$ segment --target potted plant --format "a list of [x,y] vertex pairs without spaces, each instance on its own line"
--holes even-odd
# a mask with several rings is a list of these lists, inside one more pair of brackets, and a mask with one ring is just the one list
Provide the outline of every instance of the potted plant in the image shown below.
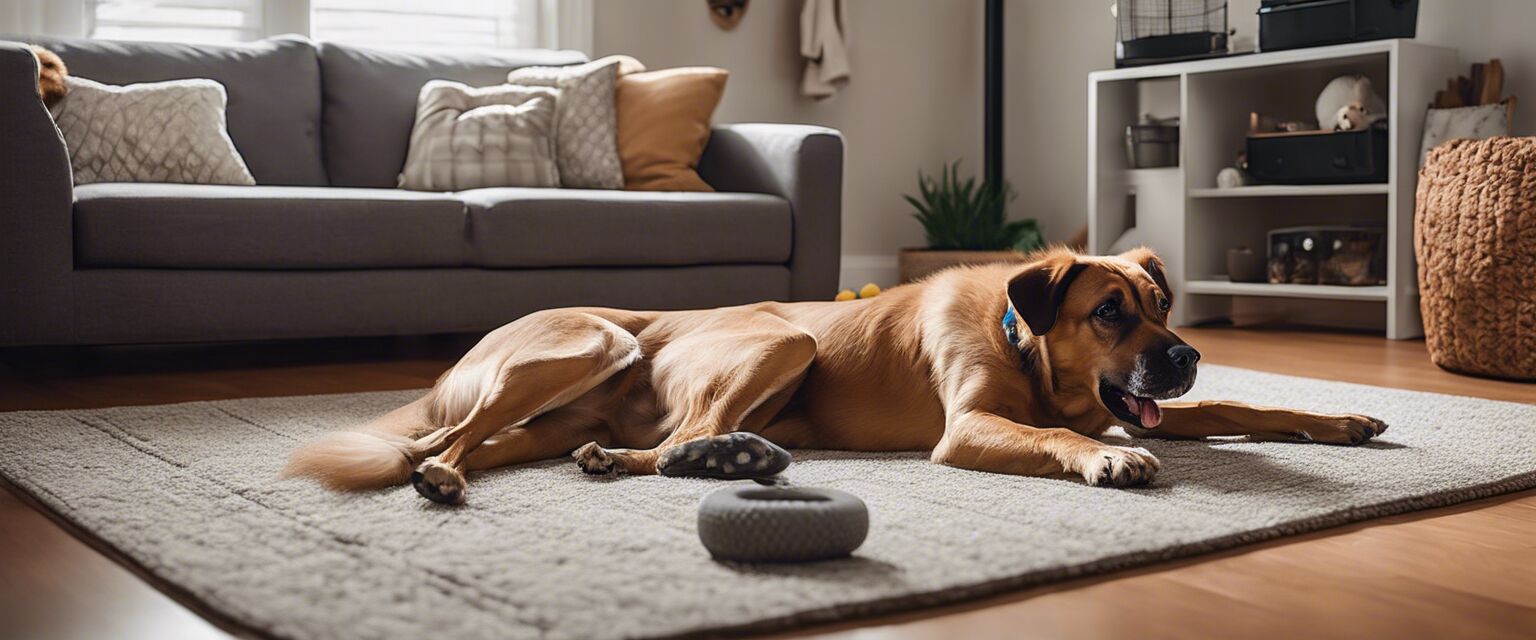
[[978,186],[974,177],[958,178],[959,160],[941,168],[937,177],[919,173],[919,196],[903,195],[916,210],[913,215],[924,227],[928,244],[927,248],[907,248],[898,253],[901,282],[910,282],[937,271],[957,265],[1023,261],[1027,254],[1041,248],[1044,240],[1034,219],[1010,221],[1006,219],[1008,205],[1016,196],[1006,181],[999,185],[984,181]]

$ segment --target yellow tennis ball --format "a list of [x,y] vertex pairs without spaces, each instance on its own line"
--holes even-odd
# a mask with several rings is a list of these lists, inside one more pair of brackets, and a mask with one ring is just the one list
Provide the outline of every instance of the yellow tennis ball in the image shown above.
[[869,283],[860,289],[859,294],[859,298],[869,298],[877,296],[881,293],[880,287],[873,283]]
[[838,293],[835,298],[836,301],[847,301],[857,299],[857,294],[851,290],[844,289]]

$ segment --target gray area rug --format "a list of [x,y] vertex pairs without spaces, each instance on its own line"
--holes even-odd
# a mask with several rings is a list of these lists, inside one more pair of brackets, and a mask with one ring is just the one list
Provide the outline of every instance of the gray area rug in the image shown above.
[[1153,486],[1128,490],[1088,487],[1075,480],[1019,478],[962,471],[929,464],[923,456],[801,452],[786,475],[799,484],[838,488],[861,496],[872,510],[870,538],[853,559],[803,566],[734,566],[712,562],[695,537],[695,506],[721,482],[653,477],[591,479],[565,460],[494,471],[473,477],[466,506],[454,509],[425,502],[408,487],[362,494],[336,495],[304,482],[274,478],[292,448],[326,431],[348,427],[413,399],[419,391],[240,400],[97,410],[0,414],[0,473],[63,517],[236,623],[267,634],[292,638],[593,638],[698,635],[776,628],[946,603],[1037,583],[1165,560],[1384,515],[1456,502],[1536,486],[1536,406],[1343,384],[1205,366],[1192,398],[1224,398],[1318,410],[1370,413],[1392,424],[1381,440],[1360,448],[1253,442],[1144,442],[1165,464]]

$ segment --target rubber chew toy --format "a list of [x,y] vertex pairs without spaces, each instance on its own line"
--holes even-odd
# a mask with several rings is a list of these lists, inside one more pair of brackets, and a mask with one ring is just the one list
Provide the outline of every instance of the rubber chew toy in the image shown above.
[[847,557],[862,544],[867,536],[869,523],[867,506],[858,498],[845,492],[832,489],[789,486],[762,486],[755,484],[739,484],[720,489],[706,496],[701,503],[698,516],[698,534],[705,548],[718,560],[745,562],[804,562]]
[[690,441],[664,450],[658,458],[657,469],[661,475],[673,477],[699,477],[729,479],[743,479],[764,478],[775,476],[789,466],[792,458],[789,452],[755,433],[745,432],[733,432],[718,436]]

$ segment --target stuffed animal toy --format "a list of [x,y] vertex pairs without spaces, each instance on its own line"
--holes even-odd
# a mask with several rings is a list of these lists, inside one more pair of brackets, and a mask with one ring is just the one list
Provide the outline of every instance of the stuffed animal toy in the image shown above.
[[32,49],[39,62],[39,91],[44,103],[50,110],[65,98],[68,92],[65,82],[65,78],[68,74],[67,68],[61,59],[54,53],[40,46],[32,45]]
[[1387,117],[1386,105],[1382,98],[1373,91],[1370,80],[1362,75],[1346,75],[1335,78],[1327,84],[1317,99],[1315,106],[1319,127],[1325,130],[1351,131],[1364,129],[1374,123]]
[[843,290],[836,295],[835,300],[840,302],[858,299],[872,298],[880,294],[882,289],[873,283],[868,283],[857,292],[857,293],[850,289]]

